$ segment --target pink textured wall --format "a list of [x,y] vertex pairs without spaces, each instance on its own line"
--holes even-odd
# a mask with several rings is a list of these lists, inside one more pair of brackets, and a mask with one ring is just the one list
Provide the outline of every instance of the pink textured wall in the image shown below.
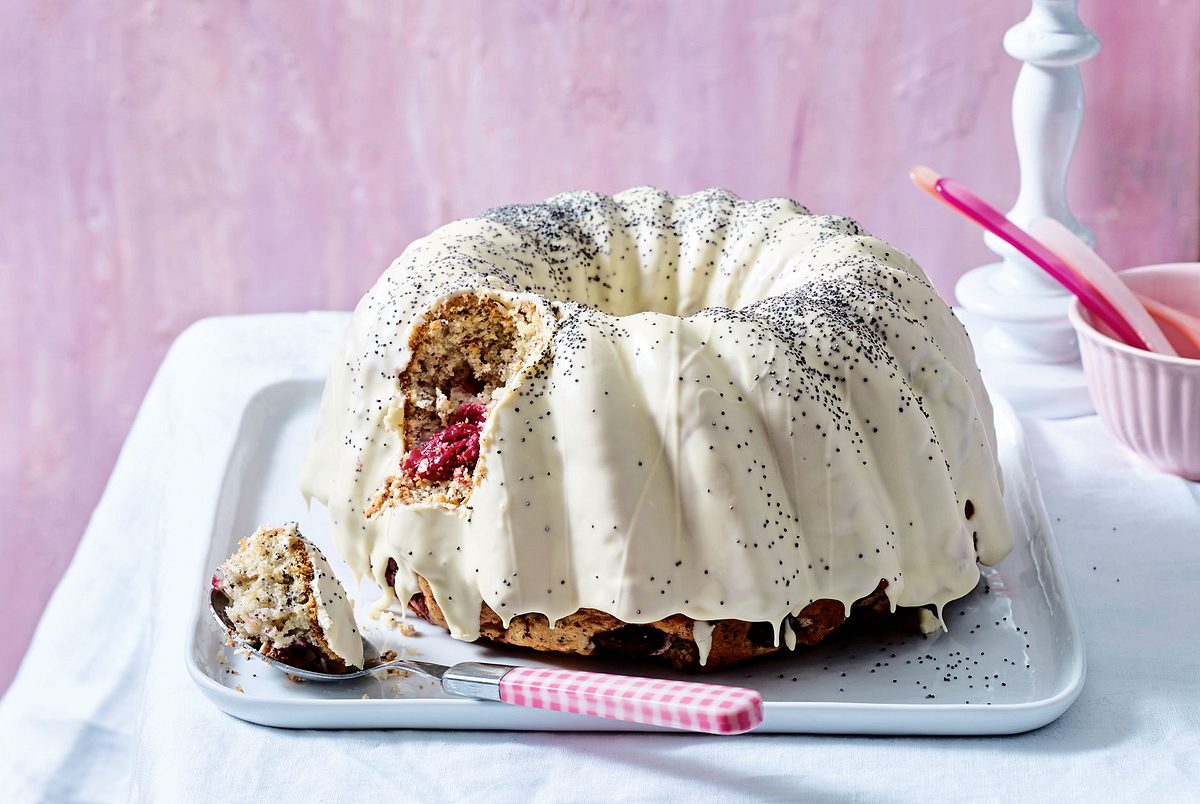
[[[959,272],[989,258],[976,231],[916,193],[904,177],[909,164],[923,161],[957,176],[1002,205],[1011,202],[1017,184],[1007,105],[1018,66],[999,49],[1003,31],[1027,12],[1028,2],[887,1],[515,3],[9,2],[0,7],[0,616],[0,690],[6,685],[43,603],[73,551],[138,404],[168,344],[191,320],[218,313],[349,307],[407,242],[439,224],[504,201],[531,200],[574,187],[611,191],[646,182],[680,192],[721,184],[747,196],[790,195],[818,210],[850,214],[917,257],[947,294]],[[1085,68],[1089,107],[1071,184],[1072,205],[1116,264],[1197,257],[1200,144],[1200,2],[1083,0],[1081,13],[1103,40],[1103,52]]]

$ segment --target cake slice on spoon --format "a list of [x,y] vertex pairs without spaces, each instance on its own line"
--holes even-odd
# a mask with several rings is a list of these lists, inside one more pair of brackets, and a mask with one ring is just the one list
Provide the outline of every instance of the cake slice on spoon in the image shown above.
[[213,588],[227,596],[225,614],[236,635],[267,656],[294,667],[326,673],[342,673],[363,667],[363,648],[350,601],[320,549],[302,537],[295,522],[279,527],[260,527],[251,537],[241,540],[238,550],[218,568],[212,579]]

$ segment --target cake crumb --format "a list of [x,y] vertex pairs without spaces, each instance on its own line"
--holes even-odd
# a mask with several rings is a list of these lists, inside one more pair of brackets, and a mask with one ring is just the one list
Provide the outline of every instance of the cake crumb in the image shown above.
[[398,655],[396,651],[391,649],[388,649],[382,653],[380,657],[383,662],[390,662],[395,661]]
[[390,629],[399,631],[403,636],[410,637],[416,636],[418,633],[416,629],[411,623],[407,622],[404,615],[397,616],[395,613],[389,610],[371,611],[368,616],[373,619],[377,620],[384,626]]
[[369,700],[370,698],[371,697],[367,694],[365,693],[361,696],[361,700]]
[[238,692],[244,694],[244,690],[240,683],[236,685],[234,689]]
[[390,611],[386,610],[371,614],[372,618],[377,619],[384,627],[395,630],[400,628],[404,623],[402,618]]
[[926,608],[921,608],[917,610],[918,622],[918,628],[921,634],[928,635],[940,630],[946,629],[943,622],[936,613]]
[[390,593],[386,593],[378,597],[371,605],[368,615],[371,619],[378,620],[381,613],[389,608],[396,600],[395,595]]
[[290,673],[285,673],[286,677],[293,682],[299,684],[306,683],[306,679],[303,678]]

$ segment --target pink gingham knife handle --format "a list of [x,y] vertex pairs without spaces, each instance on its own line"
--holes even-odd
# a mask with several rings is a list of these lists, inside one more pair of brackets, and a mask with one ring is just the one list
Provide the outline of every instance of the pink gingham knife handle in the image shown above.
[[716,734],[730,735],[750,731],[759,725],[763,719],[762,698],[757,691],[744,688],[701,683],[529,667],[517,667],[504,674],[499,681],[500,700],[508,704],[608,718],[628,722]]

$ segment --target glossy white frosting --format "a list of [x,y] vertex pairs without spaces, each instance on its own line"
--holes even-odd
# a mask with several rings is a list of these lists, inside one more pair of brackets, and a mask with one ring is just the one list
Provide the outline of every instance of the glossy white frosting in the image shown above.
[[318,623],[331,650],[335,653],[349,666],[362,668],[364,659],[362,642],[355,620],[352,601],[348,598],[342,585],[337,579],[323,553],[314,545],[306,540],[308,555],[314,571],[314,576],[311,587],[317,606]]
[[[611,198],[580,192],[451,224],[410,246],[359,304],[331,370],[302,479],[303,491],[330,507],[337,547],[353,569],[383,581],[389,557],[398,562],[395,590],[402,601],[417,591],[415,575],[427,578],[456,638],[475,639],[483,601],[506,621],[536,611],[554,621],[581,608],[597,608],[634,624],[681,613],[703,622],[731,618],[779,623],[817,599],[835,599],[848,607],[884,580],[893,606],[942,605],[971,591],[979,577],[976,559],[995,564],[1012,546],[1002,502],[991,410],[965,331],[910,258],[841,217],[814,216],[789,200],[744,202],[719,189],[678,198],[639,187]],[[408,330],[421,313],[449,296],[470,291],[509,301],[534,300],[546,320],[549,345],[512,392],[500,394],[484,426],[474,492],[465,507],[394,506],[368,521],[362,513],[380,482],[397,470],[406,445],[385,422],[400,372],[409,361]]]
[[716,624],[700,620],[696,620],[693,624],[693,639],[696,645],[698,653],[698,660],[700,665],[705,665],[712,646],[712,636]]

